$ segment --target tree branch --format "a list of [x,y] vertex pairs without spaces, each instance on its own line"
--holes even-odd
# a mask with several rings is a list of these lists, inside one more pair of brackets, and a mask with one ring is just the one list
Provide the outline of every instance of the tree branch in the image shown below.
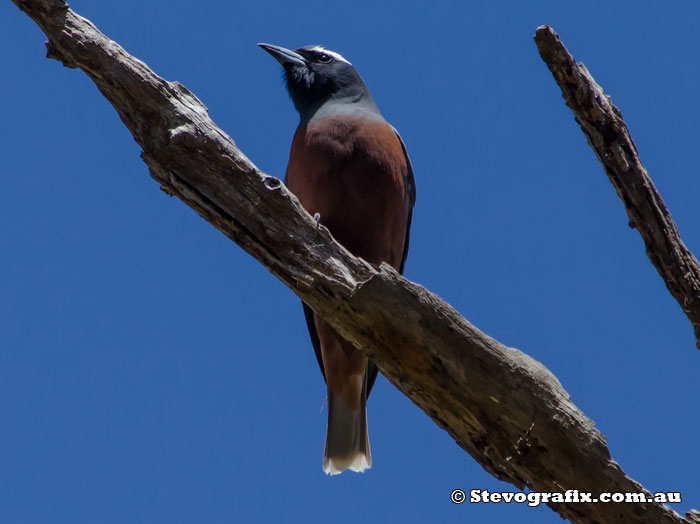
[[[544,366],[516,349],[508,348],[478,330],[439,297],[404,279],[386,264],[377,269],[350,254],[310,217],[281,182],[260,172],[212,122],[201,102],[181,84],[165,81],[68,8],[62,0],[14,0],[48,35],[49,56],[86,72],[113,106],[144,151],[142,155],[154,179],[247,251],[377,363],[384,375],[468,451],[484,468],[498,478],[537,491],[642,492],[642,486],[626,476],[610,455],[603,436],[574,404],[556,379]],[[578,523],[688,523],[665,505],[651,502],[634,504],[548,503],[560,515]]]
[[549,68],[562,91],[562,95],[572,112],[626,208],[630,226],[637,229],[645,242],[647,255],[663,279],[669,291],[681,306],[694,328],[697,347],[700,348],[700,264],[683,243],[671,215],[641,161],[636,147],[622,118],[622,114],[596,82],[582,63],[577,64],[550,26],[541,26],[536,31],[535,40],[542,58]]

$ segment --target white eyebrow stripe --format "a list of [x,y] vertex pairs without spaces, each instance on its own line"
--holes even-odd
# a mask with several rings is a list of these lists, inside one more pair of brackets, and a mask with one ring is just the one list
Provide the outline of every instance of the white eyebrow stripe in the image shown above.
[[338,53],[327,49],[319,45],[320,46],[315,46],[310,50],[318,51],[322,51],[336,59],[336,60],[344,62],[350,65],[352,65],[348,60]]

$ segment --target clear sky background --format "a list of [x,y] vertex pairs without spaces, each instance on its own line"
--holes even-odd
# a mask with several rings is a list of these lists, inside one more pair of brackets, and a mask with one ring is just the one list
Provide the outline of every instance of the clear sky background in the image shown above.
[[[326,417],[324,388],[297,298],[260,265],[176,198],[167,197],[149,176],[138,147],[114,111],[84,74],[44,59],[43,33],[9,1],[0,5],[0,46],[3,50],[0,237],[0,523],[90,524],[276,522],[562,522],[549,508],[510,504],[451,504],[452,489],[510,490],[512,486],[496,481],[410,401],[380,377],[370,400],[368,417],[374,465],[370,472],[327,478],[321,469]],[[644,161],[690,249],[700,254],[700,157],[698,151],[700,59],[698,2],[544,2],[250,2],[134,0],[103,2],[76,0],[70,5],[166,79],[183,82],[208,106],[211,116],[264,172],[282,177],[297,116],[283,86],[280,66],[255,44],[263,41],[293,48],[318,42],[345,55],[364,77],[385,117],[399,129],[412,158],[418,190],[406,276],[440,295],[482,330],[544,363],[606,436],[613,458],[650,491],[682,491],[678,512],[699,507],[700,359],[690,324],[648,260],[638,233],[628,227],[624,210],[531,40],[537,25],[550,23],[621,109]]]

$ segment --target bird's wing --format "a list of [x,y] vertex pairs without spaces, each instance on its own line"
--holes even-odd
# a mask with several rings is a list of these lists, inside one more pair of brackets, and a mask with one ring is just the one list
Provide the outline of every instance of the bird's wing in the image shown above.
[[[403,274],[409,247],[412,213],[416,198],[416,189],[413,168],[404,143],[398,131],[392,126],[391,127],[400,142],[405,157],[407,168],[407,172],[405,176],[405,182],[407,217],[404,249],[400,265],[399,272]],[[371,359],[368,364],[367,385],[367,395],[369,396],[378,375],[378,368]]]
[[[322,373],[325,383],[326,379],[325,370],[323,365],[320,342],[314,319],[314,312],[307,304],[302,301],[302,303],[304,314],[307,324],[307,326],[314,350],[318,364]],[[285,185],[287,185],[288,174],[286,171],[283,181]]]
[[326,379],[326,376],[322,358],[320,342],[314,319],[314,312],[306,303],[302,302],[303,309],[308,329],[314,350],[318,364],[321,370],[325,383]]
[[399,271],[403,274],[409,247],[412,214],[416,199],[416,187],[414,174],[411,162],[404,143],[397,130],[392,126],[393,130],[400,142],[405,157],[407,168],[407,172],[405,178],[406,204],[407,206],[407,218],[406,233],[403,253]]

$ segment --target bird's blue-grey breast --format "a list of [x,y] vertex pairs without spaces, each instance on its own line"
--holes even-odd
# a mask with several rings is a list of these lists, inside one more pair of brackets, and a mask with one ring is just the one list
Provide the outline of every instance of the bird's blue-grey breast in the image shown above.
[[[278,46],[258,44],[279,61],[284,69],[289,94],[300,116],[300,122],[293,139],[285,181],[307,211],[320,216],[320,221],[336,239],[354,254],[374,264],[386,262],[402,272],[408,249],[411,216],[415,198],[415,185],[412,168],[403,143],[397,132],[382,117],[365,83],[352,65],[339,54],[317,46],[308,46],[292,51]],[[377,374],[377,368],[357,349],[304,304],[305,315],[318,361],[328,388],[329,413],[323,467],[325,473],[336,474],[346,469],[362,471],[372,466],[367,429],[366,402]]]

